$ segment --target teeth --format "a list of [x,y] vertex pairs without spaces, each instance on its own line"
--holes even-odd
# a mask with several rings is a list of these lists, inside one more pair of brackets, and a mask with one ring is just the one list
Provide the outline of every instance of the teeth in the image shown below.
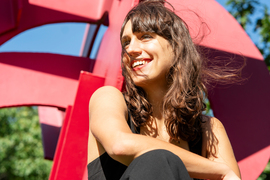
[[132,64],[132,68],[137,67],[135,66],[143,65],[147,63],[147,61],[137,61]]

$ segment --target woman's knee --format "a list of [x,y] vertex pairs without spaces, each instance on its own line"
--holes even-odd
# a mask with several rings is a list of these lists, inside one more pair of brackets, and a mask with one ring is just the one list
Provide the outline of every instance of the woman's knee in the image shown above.
[[167,150],[159,149],[155,150],[153,150],[146,153],[145,154],[146,156],[150,155],[148,156],[159,158],[171,159],[175,159],[175,158],[180,160],[181,162],[181,159],[173,153]]
[[144,159],[144,161],[151,160],[151,164],[156,161],[157,163],[166,161],[167,162],[172,162],[170,163],[174,162],[178,164],[183,164],[182,160],[177,156],[173,153],[169,151],[161,149],[157,149],[159,150],[153,150],[146,153],[141,156],[142,157],[139,157]]
[[160,150],[156,150],[150,151],[144,154],[133,160],[133,161],[129,166],[126,171],[124,176],[130,178],[122,178],[125,179],[141,179],[139,178],[148,179],[182,179],[188,179],[190,178],[186,169],[183,163],[180,158],[171,152],[166,150],[158,149]]

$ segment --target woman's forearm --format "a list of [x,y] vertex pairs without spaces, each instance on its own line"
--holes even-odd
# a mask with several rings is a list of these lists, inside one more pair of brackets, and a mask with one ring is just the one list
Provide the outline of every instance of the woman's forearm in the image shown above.
[[[157,149],[164,149],[170,151],[178,156],[182,160],[186,167],[189,173],[192,178],[209,179],[221,179],[227,175],[225,174],[234,174],[230,168],[227,165],[209,160],[203,157],[188,151],[184,149],[169,143],[165,142],[161,140],[146,136],[142,135],[127,133],[119,133],[115,136],[117,136],[118,141],[114,144],[109,154],[113,158],[118,161],[126,165],[129,165],[133,159],[149,151]],[[237,176],[234,178],[237,179]]]

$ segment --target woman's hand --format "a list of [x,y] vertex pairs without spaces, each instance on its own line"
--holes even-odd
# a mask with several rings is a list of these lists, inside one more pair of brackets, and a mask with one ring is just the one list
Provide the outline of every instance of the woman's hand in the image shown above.
[[241,180],[232,170],[221,179],[223,180]]
[[222,180],[241,180],[234,172],[233,170],[232,170],[228,167],[227,166],[228,170],[222,178]]

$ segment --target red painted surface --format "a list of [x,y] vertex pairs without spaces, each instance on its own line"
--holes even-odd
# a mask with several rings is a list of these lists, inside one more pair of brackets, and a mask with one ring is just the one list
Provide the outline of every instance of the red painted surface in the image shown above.
[[58,141],[57,148],[55,152],[54,158],[54,162],[52,167],[49,179],[51,180],[53,179],[57,179],[56,177],[58,173],[58,171],[60,167],[62,158],[66,158],[62,156],[62,150],[65,146],[66,141],[65,137],[67,136],[67,133],[69,129],[69,121],[71,114],[72,110],[72,106],[68,106],[66,110],[66,112],[64,120],[61,131]]
[[95,90],[104,85],[104,78],[98,77],[86,72],[82,72],[79,81],[78,89],[73,107],[71,113],[67,112],[67,115],[64,122],[60,136],[59,141],[56,152],[51,174],[49,180],[58,179],[64,179],[81,180],[85,173],[85,169],[87,161],[87,144],[89,123],[88,112],[88,106],[91,95],[93,94]]
[[[59,22],[78,22],[101,23],[100,19],[105,12],[109,12],[109,27],[103,38],[92,75],[82,74],[75,104],[74,100],[78,83],[79,72],[83,70],[88,71],[94,64],[90,59],[84,58],[42,53],[0,53],[0,107],[28,105],[44,105],[65,108],[69,105],[73,105],[72,114],[66,116],[58,145],[50,179],[81,179],[85,176],[87,135],[88,131],[88,118],[86,110],[88,100],[94,89],[103,85],[111,85],[121,89],[123,82],[120,65],[120,58],[121,48],[119,38],[120,29],[124,18],[129,9],[139,1],[135,0],[102,0],[92,1],[82,0],[81,4],[71,0],[64,1],[42,0],[16,0],[12,1],[2,0],[0,4],[0,10],[5,14],[0,16],[0,45],[17,34],[31,28],[45,24]],[[242,172],[243,179],[256,179],[263,169],[269,158],[269,138],[269,124],[270,114],[267,114],[270,100],[268,94],[270,87],[269,73],[258,50],[234,18],[214,0],[192,0],[186,1],[168,0],[177,9],[177,14],[183,18],[190,27],[191,35],[196,43],[207,48],[210,53],[209,58],[222,57],[233,57],[236,61],[242,59],[241,54],[247,58],[247,65],[243,72],[248,79],[242,86],[236,85],[227,87],[217,86],[210,91],[210,100],[215,116],[223,122],[231,141]],[[92,80],[97,76],[103,77],[97,84]],[[256,162],[256,169],[249,165]],[[86,76],[92,79],[85,80]],[[196,16],[193,12],[197,13],[200,17]],[[207,35],[202,39],[202,35]],[[202,22],[207,24],[208,28]]]
[[29,4],[30,4],[50,9],[62,12],[69,14],[72,14],[78,16],[83,17],[97,21],[101,19],[104,14],[104,12],[108,12],[111,8],[112,0],[96,0],[92,1],[86,0],[82,0],[78,1],[70,0],[61,1],[49,0],[43,1],[45,0],[29,0]]
[[263,58],[259,51],[251,40],[246,33],[235,19],[220,4],[214,0],[197,0],[181,1],[181,3],[176,0],[167,0],[172,4],[176,10],[176,14],[177,14],[188,24],[190,32],[194,42],[208,48],[214,49],[253,58],[260,60],[263,60]]
[[65,115],[65,112],[58,109],[59,108],[52,107],[40,106],[38,107],[39,121],[41,123],[46,123],[48,125],[55,126],[61,128],[62,126]]
[[262,167],[266,167],[267,163],[268,163],[267,158],[269,161],[270,155],[270,144],[269,146],[264,148],[259,151],[252,154],[248,157],[238,162],[241,172],[245,172],[246,173],[242,173],[242,179],[245,180],[253,180],[258,178],[262,169]]
[[4,33],[11,30],[11,29],[15,28],[17,19],[16,15],[17,15],[18,10],[16,1],[5,0],[1,0],[0,3],[0,10],[1,14],[0,17],[0,22],[1,26],[0,27],[0,34]]
[[125,16],[132,7],[133,0],[128,0],[120,1],[114,0],[112,6],[112,8],[109,14],[109,20],[110,24],[103,38],[97,58],[93,73],[94,74],[101,76],[106,78],[105,85],[109,85],[114,86],[121,90],[123,82],[123,80],[120,62],[121,56],[121,50],[120,39],[119,35],[123,20],[124,20]]
[[39,120],[41,128],[44,157],[46,159],[53,160],[58,140],[58,139],[65,115],[65,112],[60,110],[57,108],[53,107],[39,106],[38,109]]
[[[225,127],[234,150],[237,161],[243,163],[240,164],[240,169],[242,173],[243,179],[250,180],[257,179],[265,167],[266,164],[269,160],[270,151],[261,151],[270,145],[270,140],[266,137],[270,137],[270,115],[266,109],[266,108],[270,106],[270,98],[269,94],[270,86],[270,79],[269,72],[264,62],[260,60],[246,57],[247,65],[243,71],[243,76],[249,78],[240,85],[235,85],[225,86],[217,85],[214,89],[210,91],[209,96],[210,103],[216,117],[221,120]],[[210,49],[212,57],[218,56],[225,57],[232,57],[236,60],[240,61],[243,57],[232,54],[226,52],[222,52]],[[256,168],[252,168],[251,164],[253,163],[256,156],[256,162],[261,162],[256,164]]]
[[[15,6],[14,11],[8,11],[9,8],[8,3],[4,4],[1,3],[0,5],[5,5],[0,10],[5,8],[8,10],[2,11],[6,13],[0,16],[2,21],[8,19],[4,17],[6,14],[13,19],[19,15],[19,21],[14,29],[10,29],[15,26],[8,25],[12,22],[9,19],[9,23],[1,24],[1,29],[5,30],[10,30],[4,34],[0,35],[0,45],[16,35],[28,29],[38,26],[51,23],[64,22],[80,22],[97,23],[98,20],[101,23],[100,19],[103,14],[110,10],[111,0],[106,0],[92,1],[84,0],[79,3],[76,2],[71,4],[67,3],[72,1],[57,1],[47,0],[49,1],[41,0],[31,0],[32,4],[27,0],[14,0],[14,2],[18,2],[20,8],[16,8],[16,3]],[[65,12],[59,10],[69,7]],[[80,7],[84,7],[84,10],[80,11]],[[55,6],[54,9],[47,8]],[[73,9],[72,9],[68,6],[73,6]],[[74,6],[75,3],[80,5]],[[4,0],[5,3],[8,0]],[[86,15],[82,16],[82,13]],[[98,14],[92,14],[96,12]],[[44,4],[44,6],[41,5]]]
[[94,65],[94,61],[88,58],[60,55],[45,53],[0,53],[0,70],[1,74],[0,79],[0,107],[20,106],[27,105],[42,105],[66,108],[69,104],[73,104],[77,88],[79,75],[81,70],[88,71],[90,67]]

